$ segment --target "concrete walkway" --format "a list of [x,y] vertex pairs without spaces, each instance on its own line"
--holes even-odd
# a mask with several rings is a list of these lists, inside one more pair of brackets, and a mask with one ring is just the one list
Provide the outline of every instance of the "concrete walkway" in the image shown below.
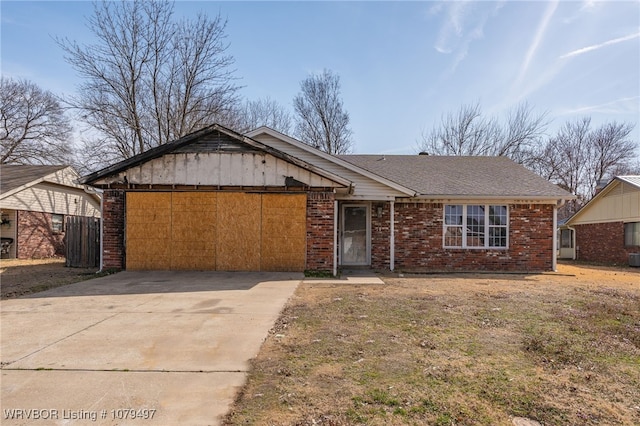
[[249,359],[255,356],[282,308],[303,278],[302,274],[292,273],[129,272],[91,280],[32,295],[27,298],[2,301],[0,353],[2,363],[0,404],[1,424],[51,424],[62,425],[99,424],[216,425],[227,411],[237,391],[245,382]]

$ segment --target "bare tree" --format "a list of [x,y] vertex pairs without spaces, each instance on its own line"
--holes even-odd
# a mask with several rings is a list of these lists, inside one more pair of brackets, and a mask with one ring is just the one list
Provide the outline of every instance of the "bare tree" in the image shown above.
[[313,74],[301,82],[301,91],[293,100],[296,117],[296,136],[301,140],[321,150],[331,154],[344,154],[350,152],[352,147],[352,131],[349,127],[349,115],[343,108],[343,103],[340,96],[340,81],[339,76],[326,69],[320,74]]
[[72,130],[70,122],[56,97],[50,92],[42,89],[34,83],[26,80],[15,80],[10,78],[0,77],[0,164],[68,164],[71,159],[71,148],[70,139]]
[[238,118],[236,123],[234,123],[234,128],[240,132],[244,133],[262,126],[266,126],[285,134],[290,132],[292,120],[291,115],[288,110],[276,101],[268,97],[252,101],[246,100],[238,114]]
[[174,21],[173,4],[165,0],[153,1],[134,0],[119,2],[103,1],[94,5],[94,15],[88,19],[88,26],[98,41],[94,44],[87,45],[61,38],[58,43],[64,51],[66,59],[84,79],[77,96],[69,99],[70,105],[82,111],[81,118],[92,129],[90,145],[101,148],[111,158],[124,159],[187,134],[214,122],[225,122],[238,101],[232,69],[233,58],[226,54],[225,22],[219,15],[212,19],[200,14],[195,20]]
[[628,138],[635,125],[627,123],[606,123],[592,130],[590,117],[584,117],[573,121],[566,122],[542,147],[532,165],[533,170],[577,196],[577,200],[568,204],[561,216],[568,216],[574,213],[586,202],[595,195],[598,183],[606,179],[610,179],[617,175],[632,172],[637,165],[633,163],[637,148],[636,144]]
[[628,139],[635,126],[629,123],[619,123],[615,122],[607,123],[592,131],[590,137],[591,153],[590,157],[591,161],[588,167],[589,175],[589,180],[590,196],[595,195],[596,187],[598,183],[606,178],[611,178],[618,175],[622,175],[630,172],[634,169],[633,161],[638,147],[632,140]]
[[521,104],[508,112],[504,124],[496,117],[484,117],[479,103],[461,106],[457,112],[443,115],[439,124],[435,125],[431,130],[422,134],[422,139],[418,144],[419,150],[438,155],[499,156],[507,156],[520,163],[528,163],[532,152],[543,137],[548,124],[546,113],[535,115],[531,106],[526,103]]

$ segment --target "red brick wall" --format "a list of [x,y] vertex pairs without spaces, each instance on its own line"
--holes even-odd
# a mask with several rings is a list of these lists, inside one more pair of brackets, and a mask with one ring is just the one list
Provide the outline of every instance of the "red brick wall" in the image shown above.
[[[388,270],[390,267],[390,203],[373,202],[371,206],[371,266],[375,269],[384,269]],[[378,207],[382,207],[382,215],[378,218]]]
[[333,193],[327,192],[309,192],[307,196],[307,209],[306,234],[307,242],[306,269],[329,272],[333,272],[334,248],[334,203],[335,197]]
[[65,256],[64,239],[64,233],[54,233],[52,229],[52,214],[48,213],[25,211],[17,211],[17,258],[21,259],[38,258],[46,258],[58,256]]
[[[444,249],[442,237],[443,227],[443,204],[409,203],[396,203],[395,216],[395,270],[420,271],[466,271],[477,270],[500,271],[547,271],[552,269],[552,260],[555,253],[552,245],[553,231],[553,205],[510,205],[509,248],[505,250],[491,249]],[[377,265],[378,261],[372,258],[372,263]]]
[[125,263],[125,251],[124,247],[125,225],[125,192],[122,190],[104,190],[103,199],[103,266],[104,269],[124,269]]
[[640,253],[640,247],[624,247],[624,222],[610,222],[606,223],[574,225],[576,233],[576,252],[578,260],[624,265],[628,264],[628,258],[630,253]]

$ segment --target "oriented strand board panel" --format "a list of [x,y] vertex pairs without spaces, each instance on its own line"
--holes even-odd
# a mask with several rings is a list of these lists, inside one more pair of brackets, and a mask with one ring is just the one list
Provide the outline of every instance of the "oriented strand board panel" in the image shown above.
[[171,204],[172,194],[168,192],[128,192],[126,200],[126,270],[142,270],[167,269],[171,257],[169,243],[171,235]]
[[261,261],[261,271],[303,271],[306,263],[306,194],[262,194]]
[[228,271],[260,271],[260,252],[261,206],[261,194],[235,193],[226,193],[220,192],[218,196],[217,213],[217,236],[216,240],[217,270]]
[[213,192],[174,192],[172,200],[172,213],[171,246],[171,258],[170,269],[175,270],[216,270],[217,199],[217,194]]

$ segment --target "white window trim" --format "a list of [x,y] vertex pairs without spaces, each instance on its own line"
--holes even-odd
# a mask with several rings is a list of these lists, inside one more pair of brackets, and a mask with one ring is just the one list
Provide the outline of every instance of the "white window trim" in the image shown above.
[[[507,204],[496,204],[492,203],[488,204],[476,204],[472,203],[462,204],[455,204],[452,203],[443,205],[443,219],[442,240],[443,248],[448,249],[490,250],[504,251],[509,249],[510,212],[509,205]],[[484,216],[485,237],[484,246],[467,246],[467,239],[466,225],[467,213],[467,206],[470,205],[476,206],[479,205],[484,207],[485,218]],[[506,244],[504,247],[498,246],[490,246],[489,241],[488,232],[490,227],[489,222],[489,206],[506,206]],[[446,206],[461,205],[463,209],[462,212],[462,225],[447,225],[446,222]],[[450,246],[446,245],[446,231],[447,227],[458,227],[460,226],[463,228],[462,237],[462,246]]]

